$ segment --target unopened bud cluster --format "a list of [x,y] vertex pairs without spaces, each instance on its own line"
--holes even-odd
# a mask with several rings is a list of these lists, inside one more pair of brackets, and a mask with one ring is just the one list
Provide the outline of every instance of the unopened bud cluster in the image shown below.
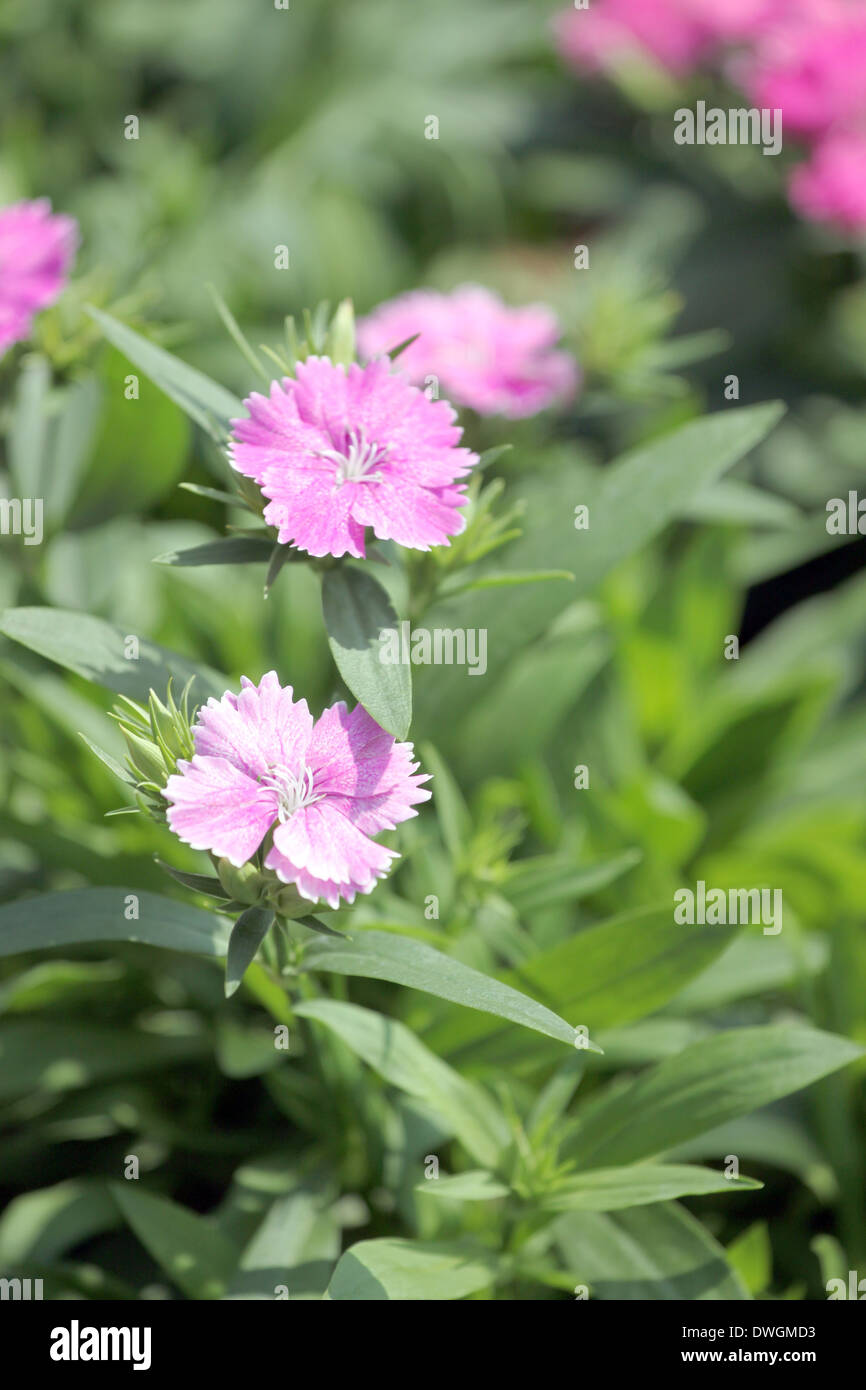
[[178,761],[191,759],[195,750],[188,704],[191,681],[184,687],[179,705],[174,702],[170,681],[164,703],[151,688],[146,707],[122,695],[112,714],[122,732],[127,748],[127,765],[135,782],[137,799],[141,808],[158,820],[165,819],[166,802],[163,793],[168,779],[176,770]]

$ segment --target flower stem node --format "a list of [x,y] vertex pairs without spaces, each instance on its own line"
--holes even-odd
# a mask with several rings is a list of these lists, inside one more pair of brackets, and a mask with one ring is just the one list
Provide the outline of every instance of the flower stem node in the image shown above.
[[305,916],[313,910],[313,906],[308,899],[303,898],[294,886],[283,883],[272,871],[258,868],[252,860],[239,868],[233,865],[225,858],[220,858],[216,865],[218,877],[228,897],[234,901],[246,905],[267,907],[281,918],[295,918]]
[[282,884],[278,880],[276,888],[269,889],[268,902],[278,916],[284,918],[296,918],[305,916],[315,909],[309,900],[302,897],[294,886]]
[[266,901],[267,878],[252,861],[239,868],[231,864],[227,858],[220,858],[216,865],[218,877],[229,898],[248,905],[264,905]]

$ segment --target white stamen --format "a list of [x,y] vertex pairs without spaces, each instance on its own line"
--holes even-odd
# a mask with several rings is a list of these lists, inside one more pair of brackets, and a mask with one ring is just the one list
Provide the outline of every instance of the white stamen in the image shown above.
[[312,770],[306,764],[298,774],[285,767],[276,765],[258,779],[261,784],[276,791],[278,795],[278,817],[281,823],[285,823],[295,811],[322,799],[322,795],[314,794]]
[[341,486],[345,482],[373,482],[382,480],[382,473],[368,471],[376,464],[383,460],[389,451],[389,446],[382,446],[366,440],[363,430],[349,430],[346,436],[347,453],[334,449],[324,449],[318,451],[319,456],[337,464],[337,485]]

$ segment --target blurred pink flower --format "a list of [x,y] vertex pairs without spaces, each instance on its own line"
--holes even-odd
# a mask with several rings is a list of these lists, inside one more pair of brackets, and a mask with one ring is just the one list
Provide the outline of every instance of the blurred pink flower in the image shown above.
[[244,676],[239,695],[229,693],[202,706],[193,729],[195,752],[190,762],[181,761],[165,787],[170,827],[181,840],[196,849],[209,851],[239,867],[249,861],[272,830],[272,841],[263,862],[283,883],[295,885],[300,895],[312,902],[322,899],[336,910],[341,898],[351,903],[357,893],[369,893],[398,855],[369,838],[417,814],[413,806],[430,798],[409,743],[399,743],[379,726],[359,704],[352,712],[340,701],[314,721],[304,700],[294,701],[292,687],[281,687],[276,672],[270,671],[257,686]]
[[562,57],[579,67],[595,70],[634,54],[648,56],[675,75],[686,74],[722,44],[752,40],[790,6],[791,0],[653,0],[593,0],[588,9],[570,8],[558,15],[554,23]]
[[387,359],[347,369],[324,358],[311,357],[297,365],[297,378],[272,383],[269,396],[253,393],[244,403],[250,417],[232,421],[234,437],[229,453],[234,469],[257,482],[268,501],[264,521],[278,528],[279,542],[292,544],[314,556],[364,556],[366,526],[380,539],[391,539],[408,548],[427,550],[464,530],[464,484],[458,482],[478,460],[476,454],[458,445],[462,433],[447,402],[434,402],[391,369]]
[[790,186],[791,202],[801,214],[811,220],[829,223],[848,233],[866,233],[866,132],[838,132],[830,135],[816,146],[809,161],[796,169],[792,176]]
[[527,417],[574,395],[580,378],[577,365],[570,354],[554,349],[562,333],[555,315],[544,304],[512,308],[482,286],[464,285],[448,295],[429,290],[415,290],[382,305],[357,325],[360,354],[368,358],[391,350],[414,335],[421,335],[396,360],[394,365],[420,386],[433,376],[442,392],[457,404],[471,408],[483,415],[501,415],[511,418]]
[[74,257],[77,241],[77,225],[73,219],[63,215],[53,215],[47,198],[29,202],[20,202],[0,210],[0,354],[29,335],[34,315],[56,300],[62,290]]
[[804,6],[789,22],[780,24],[759,48],[743,74],[752,101],[761,108],[782,108],[785,131],[809,138],[818,138],[834,127],[866,119],[866,12],[837,3]]

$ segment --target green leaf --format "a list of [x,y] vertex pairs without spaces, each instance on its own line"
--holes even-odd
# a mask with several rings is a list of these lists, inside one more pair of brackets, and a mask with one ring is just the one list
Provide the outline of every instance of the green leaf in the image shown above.
[[180,489],[191,494],[249,511],[249,507],[244,497],[239,493],[231,493],[227,491],[184,481],[179,484]]
[[43,895],[0,905],[0,956],[4,956],[94,942],[136,942],[191,954],[221,957],[225,955],[228,938],[228,922],[211,912],[148,892],[136,892],[137,918],[128,919],[129,895],[125,888],[99,887]]
[[68,1008],[102,994],[106,984],[112,985],[124,977],[124,968],[118,961],[91,962],[49,960],[19,971],[0,985],[0,1013],[29,1013],[63,1003]]
[[221,899],[227,900],[226,891],[218,878],[213,876],[181,871],[161,860],[158,856],[154,856],[154,862],[175,881],[196,892]]
[[342,940],[346,940],[346,933],[340,931],[320,919],[310,915],[305,915],[292,919],[305,927],[314,932],[329,937]]
[[513,449],[513,445],[509,443],[492,447],[480,454],[478,463],[475,466],[475,472],[486,468]]
[[509,1138],[504,1118],[493,1102],[481,1088],[464,1079],[438,1058],[401,1023],[359,1006],[332,1000],[315,1000],[296,1005],[298,1015],[316,1020],[333,1030],[347,1045],[390,1084],[424,1102],[446,1122],[466,1149],[482,1166],[493,1167]]
[[767,1165],[795,1174],[802,1183],[811,1189],[823,1204],[830,1205],[838,1199],[839,1185],[832,1167],[804,1122],[773,1110],[765,1110],[754,1114],[741,1116],[709,1130],[665,1153],[665,1162],[714,1161],[719,1155],[737,1154],[744,1163]]
[[748,1178],[728,1178],[724,1173],[689,1165],[642,1165],[597,1169],[568,1179],[539,1199],[543,1208],[550,1211],[609,1211],[647,1205],[684,1196],[700,1195],[731,1190],[760,1189],[764,1184]]
[[221,443],[230,432],[230,421],[243,415],[242,402],[218,384],[99,309],[89,305],[88,313],[99,324],[107,339],[123,353],[198,424]]
[[261,1075],[281,1065],[285,1058],[274,1046],[274,1034],[266,1028],[243,1026],[229,1018],[217,1022],[215,1037],[215,1056],[220,1069],[224,1075],[234,1079],[241,1079]]
[[[518,1023],[573,1047],[575,1039],[574,1029],[564,1020],[534,1000],[506,985],[417,940],[372,930],[362,930],[349,939],[338,941],[329,938],[313,942],[306,948],[302,963],[305,970],[324,970],[346,975],[388,980],[433,994],[438,997]],[[591,1044],[590,1050],[599,1051]]]
[[447,765],[432,744],[425,742],[418,749],[425,768],[432,773],[435,792],[433,804],[446,848],[455,862],[461,859],[471,836],[472,830],[471,816],[459,786]]
[[[458,719],[452,720],[454,750],[450,756],[469,776],[500,775],[515,770],[551,745],[565,719],[610,656],[610,639],[589,611],[578,634],[572,630],[555,638],[529,644],[514,652],[511,660],[492,682],[484,681],[484,687]],[[538,699],[538,691],[544,690],[544,700]],[[488,643],[488,653],[491,658],[494,650]]]
[[607,572],[661,531],[670,520],[684,511],[713,481],[760,442],[781,418],[785,406],[775,403],[721,412],[698,419],[633,451],[598,473],[586,495],[574,500],[589,506],[589,528],[575,533],[572,565],[579,593],[590,592]]
[[457,575],[442,584],[437,592],[437,598],[451,597],[458,593],[474,590],[519,586],[525,584],[558,580],[574,581],[574,574],[566,570],[549,570],[532,572],[489,572],[473,578]]
[[252,905],[242,913],[233,926],[229,940],[226,961],[225,990],[226,997],[230,997],[238,988],[248,967],[254,959],[262,943],[275,920],[273,911]]
[[574,1281],[590,1285],[592,1297],[606,1300],[673,1301],[746,1300],[750,1296],[726,1261],[724,1252],[706,1231],[703,1225],[682,1208],[673,1203],[632,1209],[613,1214],[592,1212],[570,1213],[557,1219],[553,1227],[561,1255]]
[[760,1221],[750,1226],[727,1247],[728,1260],[752,1295],[756,1297],[766,1291],[772,1280],[772,1243],[766,1222]]
[[263,1221],[247,1246],[225,1297],[230,1300],[274,1300],[281,1285],[286,1289],[290,1300],[322,1298],[340,1252],[340,1230],[333,1210],[334,1194],[312,1180],[298,1186],[294,1191],[273,1201]]
[[395,360],[410,346],[421,336],[420,333],[415,333],[388,351],[387,355],[391,361]]
[[[191,703],[202,702],[212,695],[220,698],[230,686],[228,679],[207,667],[191,663],[185,658],[145,638],[85,613],[44,607],[7,609],[0,617],[0,633],[44,657],[112,691],[146,703],[151,688],[162,694],[173,676],[176,688],[181,688],[192,678]],[[131,636],[138,644],[138,657],[125,656]]]
[[[105,433],[105,401],[100,383],[94,376],[85,377],[71,381],[60,396],[58,413],[52,423],[50,439],[44,460],[42,487],[46,508],[46,516],[52,525],[64,521],[79,490],[85,468],[94,457],[97,426],[102,422],[102,438]],[[148,414],[148,436],[153,431],[154,421]],[[174,467],[174,459],[164,460],[166,471]],[[127,471],[125,481],[128,489],[130,475]],[[133,465],[127,454],[127,469]]]
[[384,630],[398,631],[398,619],[386,591],[367,571],[346,566],[342,566],[325,572],[322,588],[323,615],[334,660],[348,688],[375,720],[397,739],[405,739],[411,723],[412,705],[410,667],[399,662],[388,663],[381,659],[385,649],[381,640]]
[[[121,353],[109,348],[100,365],[97,435],[89,448],[81,484],[76,489],[72,516],[76,527],[106,521],[126,512],[140,520],[142,513],[172,492],[187,462],[191,434],[188,421],[174,403],[161,393],[157,385],[145,379],[139,381],[137,397],[129,398],[126,389],[130,366]],[[56,469],[66,464],[65,457],[52,466]],[[58,450],[64,441],[58,439]]]
[[261,539],[244,536],[226,536],[204,544],[178,551],[171,551],[155,557],[153,563],[178,567],[196,567],[269,562],[274,549],[274,540],[264,535]]
[[203,1218],[172,1201],[139,1190],[134,1183],[111,1183],[111,1191],[124,1218],[142,1244],[166,1275],[188,1298],[198,1300],[218,1299],[224,1294],[237,1262],[237,1250],[223,1235]]
[[525,1130],[531,1141],[539,1142],[548,1134],[566,1111],[582,1081],[586,1065],[584,1052],[576,1052],[571,1056],[566,1058],[559,1064],[535,1099],[524,1126]]
[[579,901],[605,888],[635,867],[642,858],[641,851],[630,849],[615,857],[585,867],[576,867],[570,858],[554,855],[532,857],[510,865],[508,876],[500,886],[500,891],[519,912],[539,910],[559,903]]
[[293,560],[297,561],[304,558],[302,552],[295,551],[288,545],[276,543],[272,548],[269,558],[268,567],[264,584],[264,598],[268,598],[279,574],[285,564]]
[[34,1265],[52,1262],[72,1248],[118,1225],[116,1208],[102,1183],[68,1180],[49,1187],[23,1193],[9,1201],[0,1220],[0,1269],[10,1269],[23,1264]]
[[667,1006],[666,1012],[680,1016],[715,1011],[736,1000],[791,988],[820,972],[826,965],[829,955],[829,944],[825,936],[814,934],[802,937],[791,946],[778,937],[746,932],[736,937],[729,947],[709,969],[693,979]]
[[338,1263],[328,1289],[328,1299],[371,1301],[436,1301],[461,1299],[493,1284],[500,1262],[493,1253],[471,1243],[419,1241],[386,1238],[359,1242],[344,1253]]
[[[592,595],[609,571],[652,540],[681,514],[683,508],[762,439],[779,417],[781,407],[774,405],[729,410],[695,421],[655,439],[602,469],[591,468],[576,447],[567,461],[524,477],[520,490],[528,505],[521,521],[523,533],[509,551],[511,566],[517,570],[564,568],[576,574],[574,587],[560,584],[527,585],[511,590],[506,606],[497,590],[456,597],[432,609],[426,620],[431,626],[487,628],[488,668],[486,686],[505,680],[529,642],[547,631],[564,604]],[[463,716],[478,703],[479,696],[460,668],[442,666],[426,671],[416,696],[420,720],[433,720],[439,710],[447,709],[451,726],[461,729]],[[590,508],[589,530],[576,530],[574,508],[582,503]],[[450,743],[439,733],[436,740],[450,753]],[[542,687],[530,677],[530,693]]]
[[450,1176],[443,1176],[417,1183],[414,1190],[419,1193],[458,1200],[493,1200],[509,1195],[510,1188],[486,1170],[474,1170]]
[[270,380],[269,374],[242,332],[236,320],[226,304],[216,289],[212,284],[208,284],[207,288],[222,321],[232,339],[244,358],[257,374],[261,376],[266,383]]
[[689,503],[681,513],[687,519],[712,523],[737,523],[775,528],[790,528],[802,520],[802,512],[787,499],[738,480],[722,479]]
[[579,1113],[577,1130],[564,1147],[566,1155],[585,1169],[637,1162],[671,1148],[738,1115],[747,1114],[808,1085],[863,1055],[863,1049],[846,1039],[806,1027],[771,1025],[730,1030],[693,1044],[677,1056],[663,1062],[627,1086],[601,1096]]
[[106,1080],[130,1076],[149,1071],[163,1071],[167,1068],[200,1060],[211,1052],[204,1035],[166,1036],[131,1028],[91,1026],[80,1023],[55,1023],[41,1017],[30,1019],[7,1019],[0,1022],[0,1102],[37,1092],[52,1097]]
[[[671,907],[643,909],[589,927],[531,958],[501,977],[505,983],[530,993],[570,1021],[589,1030],[589,1034],[648,1015],[666,1003],[676,992],[724,951],[731,941],[732,927],[684,928],[673,921]],[[479,1016],[459,1017],[433,1027],[429,1036],[434,1049],[451,1053],[485,1038],[500,1026]]]
[[10,479],[18,496],[34,498],[44,496],[43,480],[48,428],[48,399],[51,383],[50,367],[44,358],[30,354],[23,362],[18,378],[8,439],[8,451]]
[[108,753],[84,735],[80,734],[81,739],[91,751],[113,775],[128,786],[134,788],[137,784],[127,769]]

